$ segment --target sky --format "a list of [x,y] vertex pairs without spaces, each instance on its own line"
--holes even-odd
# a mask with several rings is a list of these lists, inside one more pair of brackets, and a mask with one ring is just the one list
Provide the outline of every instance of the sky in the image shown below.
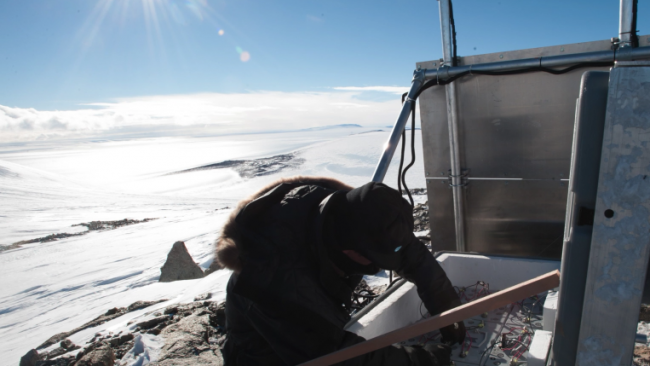
[[[266,111],[282,122],[280,128],[354,123],[365,113],[349,114],[349,108],[375,111],[362,121],[375,120],[377,125],[392,124],[399,108],[399,94],[409,86],[415,62],[441,58],[438,1],[292,0],[277,2],[264,0],[8,0],[0,3],[0,142],[45,138],[138,125],[226,125],[245,120],[243,130],[268,129],[270,124],[257,120]],[[618,35],[618,1],[456,0],[454,6],[460,56],[606,39]],[[643,16],[648,6],[640,1],[638,27],[640,34],[650,34],[646,26],[650,16]],[[333,110],[325,118],[293,112],[315,110]]]

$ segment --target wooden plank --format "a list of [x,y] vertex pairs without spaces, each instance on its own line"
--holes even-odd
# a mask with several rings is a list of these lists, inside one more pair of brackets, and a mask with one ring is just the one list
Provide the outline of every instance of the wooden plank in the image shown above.
[[560,277],[558,270],[551,272],[472,302],[460,306],[414,324],[396,330],[344,349],[337,351],[302,364],[299,366],[325,366],[344,361],[379,349],[429,332],[483,313],[494,310],[520,300],[543,292],[559,286]]

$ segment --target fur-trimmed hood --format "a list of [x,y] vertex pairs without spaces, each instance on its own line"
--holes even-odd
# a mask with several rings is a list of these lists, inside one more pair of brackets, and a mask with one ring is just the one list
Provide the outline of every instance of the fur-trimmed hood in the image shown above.
[[242,209],[251,202],[264,195],[280,184],[285,184],[304,183],[304,185],[314,185],[334,190],[350,191],[354,188],[334,178],[323,177],[303,176],[295,176],[280,179],[266,186],[247,198],[239,202],[222,228],[221,233],[216,242],[215,260],[223,267],[227,268],[239,273],[242,268],[242,263],[240,257],[240,252],[237,245],[240,235],[239,228],[235,221],[235,219]]

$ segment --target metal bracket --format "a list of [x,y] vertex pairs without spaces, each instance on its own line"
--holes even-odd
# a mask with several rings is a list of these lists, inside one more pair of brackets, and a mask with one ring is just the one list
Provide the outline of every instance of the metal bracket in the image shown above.
[[[461,174],[459,175],[452,175],[451,173],[451,169],[448,170],[449,173],[447,177],[448,177],[449,183],[449,187],[464,187],[468,185],[469,181],[469,178],[468,180],[470,170],[468,169],[461,169]],[[454,178],[460,179],[460,184],[454,184]]]

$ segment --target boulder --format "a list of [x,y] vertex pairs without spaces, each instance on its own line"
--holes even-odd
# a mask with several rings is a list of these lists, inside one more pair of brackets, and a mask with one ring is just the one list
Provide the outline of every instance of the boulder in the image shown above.
[[42,356],[40,355],[36,349],[32,349],[23,356],[20,361],[19,366],[35,366],[38,361],[42,360]]
[[200,267],[194,262],[183,241],[177,241],[173,246],[169,253],[166,261],[161,270],[160,282],[171,282],[181,280],[185,280],[196,279],[204,277],[204,274]]
[[112,349],[108,344],[103,343],[98,346],[89,352],[84,355],[74,366],[114,366],[115,362],[115,355]]
[[60,342],[60,347],[66,350],[71,350],[75,348],[75,344],[69,339],[67,338]]
[[162,316],[157,317],[135,324],[140,328],[145,330],[150,329],[156,326],[161,323],[166,321],[170,319],[170,316],[166,315],[162,315]]
[[203,313],[199,310],[194,314],[183,318],[177,323],[170,325],[162,331],[161,336],[165,339],[165,343],[162,348],[156,365],[163,366],[180,366],[203,365],[219,366],[223,365],[223,359],[220,352],[211,348],[207,341],[210,330],[210,322],[209,315],[198,315]]

